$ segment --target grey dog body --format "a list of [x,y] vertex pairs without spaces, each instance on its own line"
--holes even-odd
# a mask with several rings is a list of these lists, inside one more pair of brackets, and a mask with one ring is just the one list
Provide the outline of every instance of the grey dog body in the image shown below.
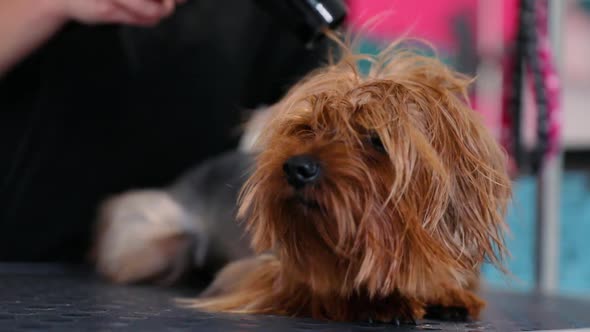
[[225,263],[250,255],[249,242],[242,225],[236,220],[237,202],[240,189],[250,174],[253,163],[253,155],[238,151],[232,151],[206,161],[200,164],[183,175],[168,189],[170,196],[182,206],[188,217],[186,225],[193,239],[194,264],[216,269]]

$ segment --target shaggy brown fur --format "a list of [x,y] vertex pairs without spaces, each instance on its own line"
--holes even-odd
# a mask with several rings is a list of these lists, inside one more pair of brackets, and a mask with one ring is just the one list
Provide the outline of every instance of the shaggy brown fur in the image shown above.
[[[476,319],[485,303],[474,294],[482,262],[488,261],[499,266],[505,253],[503,234],[505,209],[511,194],[511,184],[507,173],[505,154],[467,102],[467,90],[470,80],[444,66],[439,60],[407,51],[396,51],[396,44],[374,57],[355,55],[344,46],[340,61],[314,72],[294,87],[276,107],[259,140],[260,151],[254,173],[243,188],[238,217],[246,222],[255,251],[272,253],[232,263],[219,273],[217,279],[201,297],[185,304],[202,310],[241,313],[264,313],[341,320],[375,319],[383,321],[420,319],[431,306],[441,311],[461,309]],[[297,155],[308,155],[319,161],[322,173],[319,181],[297,190],[288,185],[282,168],[286,160]],[[372,62],[372,69],[366,76],[356,68],[359,59]]]

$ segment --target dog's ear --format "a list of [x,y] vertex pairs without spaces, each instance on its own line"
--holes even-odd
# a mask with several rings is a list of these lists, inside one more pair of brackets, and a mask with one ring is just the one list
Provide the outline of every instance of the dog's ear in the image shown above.
[[467,264],[475,266],[486,260],[501,268],[505,250],[503,235],[505,228],[505,213],[511,194],[511,184],[507,169],[507,160],[505,152],[485,125],[479,114],[470,107],[467,95],[470,79],[452,70],[435,59],[417,57],[413,62],[414,67],[410,67],[404,72],[412,83],[408,85],[408,96],[413,105],[413,110],[422,114],[410,116],[423,122],[420,126],[412,126],[423,133],[438,156],[438,160],[448,176],[446,185],[447,195],[446,209],[441,221],[429,224],[431,233],[458,257],[464,257]]
[[446,222],[454,234],[445,234],[447,241],[456,241],[476,263],[486,259],[501,268],[505,250],[503,236],[506,227],[505,220],[506,208],[511,196],[511,183],[508,172],[506,155],[494,137],[485,126],[480,116],[456,96],[448,96],[443,104],[441,122],[442,126],[436,130],[444,143],[439,147],[449,165],[452,184]]
[[[396,127],[388,136],[392,136],[391,160],[399,164],[395,168],[399,175],[406,175],[408,184],[400,187],[409,189],[397,192],[407,197],[397,201],[407,205],[403,218],[414,209],[424,210],[416,213],[416,220],[431,238],[447,248],[447,254],[463,268],[470,269],[476,268],[485,260],[502,269],[502,262],[506,254],[503,236],[506,229],[505,212],[511,196],[511,185],[506,154],[486,126],[478,113],[471,108],[468,98],[468,89],[472,80],[448,67],[435,58],[403,53],[394,56],[379,69],[373,72],[374,77],[391,83],[391,112],[395,112]],[[432,259],[436,255],[424,245],[416,244],[416,249]],[[400,158],[399,153],[407,152],[405,158]],[[440,260],[448,258],[438,255]]]

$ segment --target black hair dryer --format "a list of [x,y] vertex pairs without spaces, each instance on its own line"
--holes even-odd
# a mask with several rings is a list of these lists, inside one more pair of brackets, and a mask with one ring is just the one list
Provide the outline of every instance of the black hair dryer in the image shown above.
[[321,37],[325,29],[336,30],[344,21],[347,14],[347,9],[343,0],[255,0],[259,6],[267,11],[278,21],[288,26],[305,44],[310,45]]

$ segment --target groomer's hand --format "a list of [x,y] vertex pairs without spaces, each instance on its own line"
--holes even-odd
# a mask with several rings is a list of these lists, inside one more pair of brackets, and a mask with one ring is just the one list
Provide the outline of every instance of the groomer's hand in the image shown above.
[[102,24],[115,23],[144,26],[148,26],[155,25],[163,19],[172,14],[177,5],[185,2],[187,0],[53,0],[61,3],[63,13],[66,18],[87,24]]

